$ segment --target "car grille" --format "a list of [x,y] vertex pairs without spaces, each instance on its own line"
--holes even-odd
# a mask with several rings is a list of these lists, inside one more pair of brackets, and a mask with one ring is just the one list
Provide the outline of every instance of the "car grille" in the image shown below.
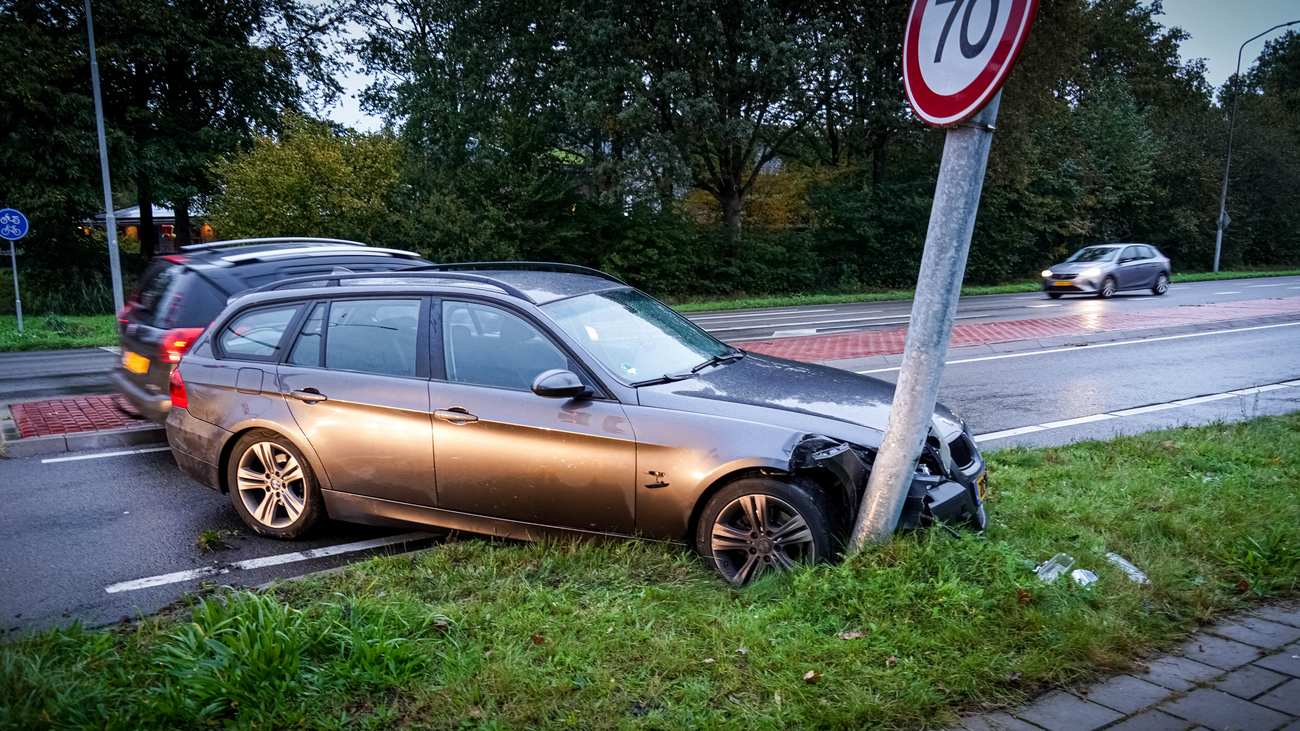
[[954,463],[960,468],[964,468],[975,462],[975,447],[969,436],[962,432],[949,443],[949,450]]
[[1053,273],[1051,278],[1057,280],[1070,280],[1074,279],[1077,275],[1073,273]]

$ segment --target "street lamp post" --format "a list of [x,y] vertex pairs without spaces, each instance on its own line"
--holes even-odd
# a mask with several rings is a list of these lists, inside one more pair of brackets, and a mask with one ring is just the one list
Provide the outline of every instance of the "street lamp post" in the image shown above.
[[101,171],[107,239],[110,267],[111,281],[115,312],[119,312],[124,306],[122,279],[110,180],[98,65],[97,61],[91,5],[91,0],[84,0],[89,48],[89,56]]
[[[1229,179],[1235,121],[1240,95],[1240,90],[1233,90],[1233,103],[1230,116],[1225,167],[1222,185],[1213,264],[1213,271],[1217,273],[1220,269],[1220,260],[1223,235],[1227,224],[1226,201]],[[1240,74],[1240,67],[1245,46],[1251,42],[1278,29],[1300,23],[1299,19],[1274,26],[1246,40],[1239,48],[1237,59],[1236,70],[1232,78],[1236,81]]]

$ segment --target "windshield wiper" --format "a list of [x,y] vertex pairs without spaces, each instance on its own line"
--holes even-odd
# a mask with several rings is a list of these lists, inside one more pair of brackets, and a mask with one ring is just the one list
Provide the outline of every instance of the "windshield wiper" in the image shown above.
[[695,366],[691,369],[691,373],[697,373],[705,368],[727,362],[735,361],[745,357],[745,353],[737,348],[730,352],[713,356],[707,360]]
[[639,387],[673,382],[691,378],[696,374],[693,372],[686,372],[684,373],[672,373],[653,378],[632,382],[628,385],[632,387]]

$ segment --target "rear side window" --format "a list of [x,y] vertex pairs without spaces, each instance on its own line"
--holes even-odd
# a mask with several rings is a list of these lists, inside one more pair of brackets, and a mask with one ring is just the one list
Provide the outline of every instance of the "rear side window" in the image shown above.
[[399,376],[416,376],[417,372],[421,301],[417,299],[367,299],[363,300],[338,300],[330,303],[325,344],[325,368]]
[[321,346],[323,338],[323,322],[326,305],[322,303],[317,303],[304,324],[291,352],[288,360],[289,364],[308,366],[319,366],[321,362]]
[[298,309],[297,305],[262,309],[246,312],[236,318],[222,330],[217,342],[221,351],[227,357],[246,358],[261,360],[271,360],[276,358],[286,330],[291,322]]

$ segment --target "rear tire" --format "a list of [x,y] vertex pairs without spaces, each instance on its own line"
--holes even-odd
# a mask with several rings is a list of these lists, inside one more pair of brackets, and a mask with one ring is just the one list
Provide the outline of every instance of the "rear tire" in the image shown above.
[[1152,289],[1152,293],[1157,296],[1161,296],[1167,293],[1169,286],[1169,280],[1168,275],[1162,272],[1157,277]]
[[1113,297],[1116,292],[1116,282],[1113,277],[1107,276],[1104,280],[1097,294],[1098,298],[1107,299]]
[[299,539],[307,534],[326,515],[319,486],[305,457],[288,439],[270,430],[256,429],[240,437],[231,450],[225,467],[229,496],[236,511],[247,526],[260,535],[287,540]]
[[799,482],[771,477],[752,477],[738,480],[721,489],[710,498],[700,516],[695,535],[696,551],[729,583],[741,587],[769,570],[781,571],[829,559],[835,550],[825,498],[817,489]]

